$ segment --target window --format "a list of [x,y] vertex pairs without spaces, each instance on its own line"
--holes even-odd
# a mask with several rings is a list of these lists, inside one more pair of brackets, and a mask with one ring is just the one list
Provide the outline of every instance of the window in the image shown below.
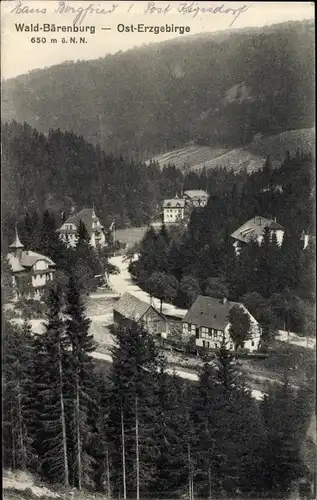
[[254,340],[252,340],[251,344],[252,348],[255,344],[254,345]]
[[204,339],[202,343],[204,348],[206,347],[206,341],[205,343]]
[[217,330],[213,330],[214,337],[217,338],[218,336],[218,331]]

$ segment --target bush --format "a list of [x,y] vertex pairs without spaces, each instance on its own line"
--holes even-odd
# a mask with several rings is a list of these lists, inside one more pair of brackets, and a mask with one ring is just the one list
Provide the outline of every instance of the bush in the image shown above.
[[21,314],[21,316],[26,318],[29,319],[38,319],[43,317],[46,311],[46,307],[44,303],[37,300],[31,299],[21,299],[17,302],[16,306],[16,310],[17,308]]

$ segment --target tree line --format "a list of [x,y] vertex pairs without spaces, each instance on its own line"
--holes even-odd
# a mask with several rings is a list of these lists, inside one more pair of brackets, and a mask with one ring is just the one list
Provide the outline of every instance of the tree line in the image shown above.
[[163,495],[180,497],[189,491],[192,499],[194,495],[211,498],[221,494],[245,498],[246,494],[281,497],[290,492],[298,480],[303,479],[309,483],[313,472],[303,461],[302,446],[311,412],[312,399],[309,388],[304,384],[297,390],[291,386],[287,374],[281,384],[268,386],[262,402],[254,400],[232,356],[222,344],[213,363],[206,357],[197,383],[188,382],[167,373],[165,360],[159,352],[154,338],[140,325],[113,328],[115,344],[112,350],[112,365],[95,366],[91,354],[95,347],[76,281],[70,277],[66,288],[52,287],[47,298],[47,310],[44,334],[35,335],[26,321],[20,328],[5,319],[3,331],[3,452],[4,466],[34,472],[45,481],[94,490],[107,492],[108,497],[135,498]]
[[63,130],[69,130],[110,152],[140,159],[181,147],[193,140],[205,145],[231,147],[249,143],[256,134],[271,135],[286,131],[314,126],[313,104],[314,78],[314,22],[308,20],[263,27],[190,37],[145,46],[114,54],[96,60],[68,62],[5,81],[3,85],[3,115],[8,120],[13,118],[21,122],[26,121],[46,134],[49,129],[59,127]]
[[[207,177],[207,185],[210,197],[207,206],[193,209],[187,228],[167,229],[163,224],[159,232],[150,227],[139,246],[139,260],[130,264],[130,271],[140,286],[153,295],[164,301],[188,308],[199,294],[229,299],[243,302],[267,332],[282,329],[310,334],[314,333],[314,306],[315,296],[313,279],[315,248],[313,214],[313,192],[311,179],[313,166],[311,154],[298,153],[292,158],[287,154],[280,168],[273,170],[269,157],[262,170],[249,174],[243,172],[236,174],[224,171],[222,178],[216,170]],[[280,247],[275,236],[271,238],[269,230],[265,230],[261,244],[254,242],[243,246],[239,255],[235,254],[231,234],[248,220],[260,215],[271,219],[275,218],[284,228],[283,242]],[[205,181],[203,172],[196,181],[191,173],[191,184],[196,186]],[[302,232],[310,235],[308,246],[303,250]],[[218,175],[221,183],[213,182]]]
[[103,224],[108,227],[115,218],[117,227],[145,224],[159,215],[162,199],[174,196],[176,192],[181,190],[182,180],[182,173],[171,165],[162,169],[153,161],[148,166],[122,157],[107,154],[98,146],[87,143],[84,139],[71,133],[53,129],[45,136],[25,123],[21,124],[13,121],[2,125],[2,182],[6,192],[2,207],[4,236],[8,236],[17,219],[23,218],[25,213],[36,211],[41,217],[46,209],[57,214],[65,212],[66,216],[70,214],[72,208],[80,209],[94,206]]

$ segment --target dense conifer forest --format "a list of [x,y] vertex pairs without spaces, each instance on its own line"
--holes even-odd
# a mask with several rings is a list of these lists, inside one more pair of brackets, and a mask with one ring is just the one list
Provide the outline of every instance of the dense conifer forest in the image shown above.
[[47,137],[25,123],[21,125],[14,121],[2,125],[2,184],[6,193],[2,201],[2,215],[4,236],[13,234],[14,223],[28,212],[37,212],[41,217],[46,208],[57,215],[56,224],[62,211],[68,216],[72,207],[80,209],[94,206],[97,213],[104,225],[110,224],[114,218],[117,226],[138,225],[146,224],[160,212],[162,199],[172,197],[182,189],[182,173],[170,165],[162,170],[153,162],[148,166],[128,160],[120,156],[107,155],[100,147],[89,144],[82,137],[78,137],[71,133],[51,129]]
[[223,345],[212,364],[206,359],[197,383],[190,383],[166,373],[166,365],[152,337],[141,326],[113,329],[116,343],[112,353],[113,362],[107,370],[95,370],[90,353],[94,348],[93,338],[88,333],[89,325],[75,279],[70,278],[63,290],[57,286],[51,288],[46,300],[47,310],[45,332],[41,335],[33,335],[27,322],[20,328],[5,320],[3,327],[3,465],[14,470],[21,469],[36,473],[45,481],[105,492],[113,497],[135,497],[138,491],[141,497],[165,498],[185,495],[190,484],[196,496],[213,498],[220,494],[245,498],[245,495],[284,497],[299,479],[312,480],[311,472],[303,460],[302,445],[312,447],[305,437],[312,409],[313,398],[306,380],[297,391],[290,383],[286,372],[283,384],[267,387],[267,393],[261,403],[253,399],[232,357]]

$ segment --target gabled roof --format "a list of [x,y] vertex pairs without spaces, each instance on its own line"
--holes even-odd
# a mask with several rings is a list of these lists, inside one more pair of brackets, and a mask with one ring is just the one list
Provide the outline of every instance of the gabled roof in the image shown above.
[[126,318],[137,322],[141,319],[150,308],[155,310],[157,312],[151,305],[142,301],[126,291],[121,297],[115,304],[113,308],[115,311],[119,313]]
[[8,255],[9,264],[10,264],[13,272],[17,272],[27,270],[33,266],[36,262],[40,260],[44,260],[51,266],[55,266],[55,263],[48,257],[33,251],[22,251],[20,259],[15,256],[14,254],[10,253]]
[[[73,224],[77,227],[79,226],[80,220],[84,223],[90,236],[91,236],[92,232],[92,225],[93,221],[99,220],[95,213],[94,208],[85,208],[78,213],[69,217],[63,224],[62,227],[57,230],[60,231],[65,231],[62,228],[65,224]],[[74,234],[78,231],[74,229],[75,230],[66,230],[68,234],[73,232]],[[100,229],[104,229],[102,225],[99,225]]]
[[199,295],[183,319],[182,322],[193,324],[199,327],[206,327],[224,331],[229,322],[229,312],[232,307],[238,305],[244,307],[240,303],[229,301],[224,302],[222,299]]
[[244,224],[238,229],[231,234],[231,237],[242,242],[249,243],[254,240],[263,235],[263,232],[266,227],[272,230],[284,230],[283,226],[271,219],[266,218],[261,216],[256,216],[248,221]]
[[203,190],[188,190],[184,192],[184,195],[192,199],[193,198],[198,198],[207,197],[209,196],[207,192]]
[[185,206],[185,201],[184,199],[174,198],[172,199],[168,199],[164,200],[163,204],[163,208],[184,208]]

